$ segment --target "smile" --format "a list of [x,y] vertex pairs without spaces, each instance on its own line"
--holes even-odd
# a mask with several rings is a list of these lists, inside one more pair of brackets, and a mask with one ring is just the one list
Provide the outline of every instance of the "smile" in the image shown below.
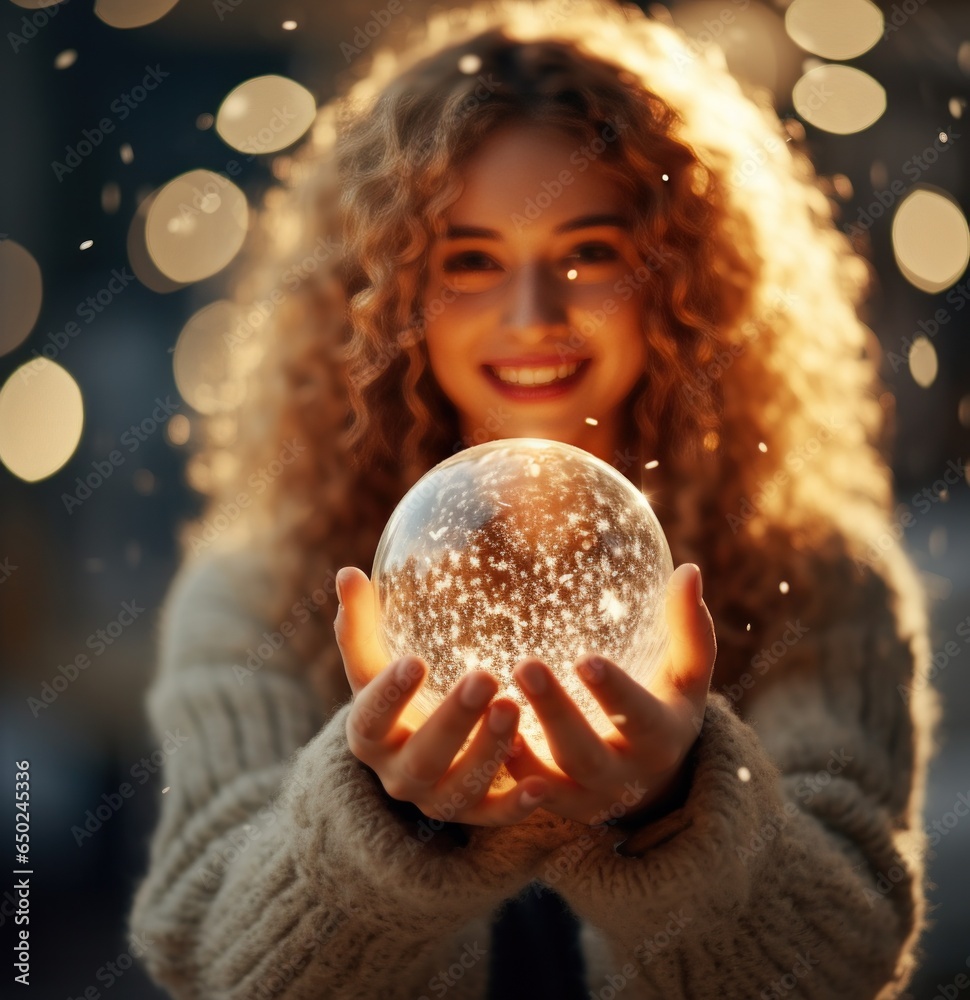
[[532,367],[498,367],[488,366],[492,374],[503,383],[517,385],[544,385],[568,378],[578,370],[579,362],[556,366]]

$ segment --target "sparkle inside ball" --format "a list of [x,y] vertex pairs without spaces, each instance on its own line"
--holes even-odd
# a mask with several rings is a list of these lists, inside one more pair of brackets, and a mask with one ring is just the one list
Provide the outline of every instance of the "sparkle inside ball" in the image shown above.
[[645,496],[615,469],[581,449],[554,441],[522,438],[499,440],[467,449],[435,466],[407,493],[390,518],[378,546],[372,574],[378,604],[379,634],[390,660],[412,653],[429,664],[428,677],[412,703],[423,715],[428,716],[465,672],[484,668],[499,681],[499,694],[521,705],[520,731],[538,755],[550,757],[539,721],[510,674],[522,657],[534,656],[546,663],[601,736],[616,730],[572,668],[581,655],[595,652],[614,661],[646,688],[659,667],[668,642],[664,611],[665,588],[673,566],[663,531]]

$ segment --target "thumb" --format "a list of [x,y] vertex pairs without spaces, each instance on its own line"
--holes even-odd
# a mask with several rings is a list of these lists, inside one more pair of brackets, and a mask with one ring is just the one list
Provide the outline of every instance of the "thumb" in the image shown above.
[[702,596],[702,581],[699,567],[691,562],[678,567],[668,581],[665,610],[670,639],[665,678],[671,686],[689,698],[706,698],[710,684],[716,653],[716,642],[713,621]]
[[355,695],[387,665],[387,656],[378,638],[376,599],[369,578],[357,567],[343,567],[336,576],[339,605],[334,624],[335,638],[343,660],[346,674],[352,690]]

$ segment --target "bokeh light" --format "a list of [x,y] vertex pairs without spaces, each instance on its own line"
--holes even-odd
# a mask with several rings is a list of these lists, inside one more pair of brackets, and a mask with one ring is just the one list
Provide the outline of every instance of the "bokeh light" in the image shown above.
[[103,211],[108,214],[114,214],[120,206],[121,200],[121,191],[120,186],[117,182],[111,181],[104,184],[101,193],[101,203]]
[[886,94],[884,89],[873,77],[855,68],[836,64],[824,64],[808,70],[795,84],[792,94],[793,105],[800,116],[814,126],[828,132],[841,135],[858,132],[870,126],[881,117],[886,108]]
[[126,0],[96,0],[94,10],[96,15],[107,24],[116,28],[126,29],[140,27],[157,21],[175,7],[178,0],[140,0],[136,4]]
[[723,52],[725,62],[732,73],[756,86],[763,86],[775,93],[788,92],[798,74],[798,50],[792,43],[785,31],[784,23],[779,13],[762,4],[726,4],[721,0],[693,0],[676,4],[671,12],[673,21],[694,43],[704,49],[713,44]]
[[962,275],[970,261],[970,230],[965,217],[959,206],[947,193],[927,188],[920,188],[911,192],[899,205],[892,224],[892,241],[895,258],[901,272],[914,286],[928,293],[936,293],[949,287]]
[[292,79],[276,75],[267,75],[250,79],[236,87],[226,96],[216,115],[216,130],[223,140],[233,148],[251,154],[264,154],[278,151],[292,144],[303,136],[313,122],[316,112],[316,103],[312,93]]
[[129,263],[138,280],[149,289],[160,294],[165,294],[183,287],[188,283],[174,281],[166,275],[157,267],[148,250],[146,228],[148,213],[158,193],[153,191],[141,201],[130,223],[127,236],[126,247]]
[[39,357],[24,364],[10,375],[0,392],[0,461],[15,475],[28,482],[36,482],[57,472],[73,455],[81,436],[84,419],[83,399],[77,383],[63,367],[45,358]]
[[236,256],[246,236],[249,216],[245,195],[231,180],[211,171],[199,169],[187,172],[175,178],[159,189],[147,212],[145,227],[146,245],[156,267],[171,280],[187,283],[198,281],[220,271]]
[[199,413],[211,414],[235,407],[239,402],[239,380],[229,378],[233,351],[245,349],[246,342],[238,346],[236,332],[242,319],[240,310],[230,301],[220,300],[202,308],[187,321],[177,340],[173,362],[175,381],[182,398]]
[[938,373],[938,360],[936,351],[931,341],[925,335],[914,338],[908,357],[909,370],[915,382],[923,388],[927,388],[933,384]]
[[854,58],[869,50],[880,40],[884,29],[883,13],[869,0],[794,0],[785,13],[785,27],[791,39],[803,49],[828,59],[845,60]]
[[11,351],[23,342],[35,325],[41,308],[43,289],[41,270],[35,259],[23,246],[11,239],[0,241],[0,355]]

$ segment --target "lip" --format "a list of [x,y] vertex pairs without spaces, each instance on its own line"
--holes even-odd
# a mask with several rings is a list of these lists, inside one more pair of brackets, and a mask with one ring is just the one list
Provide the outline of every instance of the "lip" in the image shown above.
[[[482,371],[492,387],[507,400],[534,401],[554,399],[569,394],[584,377],[589,366],[589,358],[562,359],[557,356],[543,356],[534,355],[482,365]],[[538,367],[565,364],[576,363],[580,365],[575,372],[566,378],[547,384],[530,386],[503,382],[491,371],[491,367]]]

